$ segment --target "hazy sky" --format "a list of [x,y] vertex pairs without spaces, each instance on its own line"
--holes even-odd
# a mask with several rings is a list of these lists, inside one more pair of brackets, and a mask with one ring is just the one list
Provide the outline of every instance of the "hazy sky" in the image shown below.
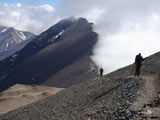
[[95,23],[94,29],[99,35],[99,39],[97,44],[94,50],[94,54],[92,58],[99,67],[104,67],[105,73],[112,71],[129,64],[133,63],[135,55],[141,52],[143,56],[147,56],[156,52],[160,51],[160,38],[159,34],[160,30],[160,0],[97,0],[37,0],[0,0],[0,25],[8,26],[12,26],[18,29],[30,31],[36,34],[38,34],[45,30],[49,27],[54,24],[59,20],[63,18],[71,16],[80,17],[85,17],[91,22]]

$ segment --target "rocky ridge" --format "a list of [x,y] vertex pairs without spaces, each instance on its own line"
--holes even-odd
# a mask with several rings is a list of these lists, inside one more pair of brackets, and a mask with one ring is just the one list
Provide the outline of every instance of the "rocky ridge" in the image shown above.
[[33,119],[46,120],[50,119],[53,120],[97,120],[140,120],[144,119],[149,120],[153,119],[155,120],[159,120],[160,102],[159,96],[160,94],[159,82],[160,64],[160,52],[146,58],[143,63],[142,72],[140,78],[134,77],[134,69],[135,65],[133,64],[124,68],[122,68],[103,77],[99,77],[92,79],[88,81],[71,87],[63,90],[59,92],[55,95],[48,98],[26,106],[22,107],[19,109],[10,112],[0,117],[0,119],[21,120],[21,119],[26,120],[35,120]]
[[52,86],[60,88],[65,88],[78,83],[85,81],[98,75],[97,73],[92,71],[93,68],[96,72],[96,65],[92,61],[90,57],[92,54],[92,50],[94,46],[97,41],[97,34],[93,30],[92,23],[90,23],[84,18],[72,19],[74,18],[69,18],[63,20],[52,26],[47,30],[38,36],[24,48],[6,59],[0,62],[0,91],[4,90],[15,84],[38,85],[43,85]]

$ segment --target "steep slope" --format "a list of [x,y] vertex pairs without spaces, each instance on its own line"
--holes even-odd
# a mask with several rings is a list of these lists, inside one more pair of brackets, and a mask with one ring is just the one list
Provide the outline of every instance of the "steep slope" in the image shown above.
[[1,93],[0,94],[0,115],[6,113],[11,110],[15,109],[21,106],[28,105],[26,104],[32,103],[41,99],[43,99],[52,95],[56,93],[61,90],[63,89],[61,88],[57,88],[44,86],[40,86],[30,85],[32,86],[26,85],[17,84],[11,87],[7,90],[6,90]]
[[[132,101],[132,98],[135,94],[139,83],[139,79],[126,78],[124,79],[119,78],[115,79],[114,78],[110,79],[104,78],[97,78],[79,85],[77,85],[67,89],[61,91],[57,94],[56,95],[40,101],[36,103],[26,106],[14,111],[10,112],[4,116],[0,117],[0,119],[14,119],[19,120],[23,118],[23,120],[32,120],[36,119],[43,120],[47,120],[49,119],[56,120],[103,120],[107,119],[114,120],[115,117],[118,116],[118,110],[129,106],[126,102],[126,97],[129,103],[130,102]],[[130,87],[127,86],[130,85]]]
[[35,35],[29,32],[20,31],[16,30],[12,27],[8,27],[0,26],[0,60],[4,59],[9,56],[18,51],[21,49],[30,42],[31,42],[32,39],[34,39]]
[[143,120],[141,119],[152,120],[150,119],[159,120],[160,115],[158,112],[160,109],[160,99],[158,99],[160,92],[160,88],[158,87],[160,83],[159,74],[160,76],[160,52],[145,59],[143,64],[142,73],[140,78],[134,77],[134,69],[135,65],[131,65],[124,68],[122,68],[103,77],[95,78],[86,82],[76,85],[61,91],[55,95],[48,98],[21,108],[8,113],[0,117],[0,119],[15,119],[19,120],[23,118],[23,120],[30,120],[34,119],[45,120],[51,119],[60,120],[104,120]]
[[[92,24],[87,21],[85,18],[80,18],[76,20],[70,19],[66,19],[61,21],[44,32],[39,36],[38,36],[22,50],[9,58],[5,60],[0,63],[0,74],[1,78],[0,83],[0,90],[3,90],[14,84],[20,83],[21,84],[43,84],[51,86],[59,87],[63,88],[64,87],[68,87],[74,84],[76,84],[94,77],[97,76],[97,73],[92,71],[92,68],[95,67],[93,63],[90,58],[90,55],[92,55],[92,49],[95,44],[97,40],[97,35],[92,29]],[[81,75],[78,81],[74,80]],[[86,77],[83,77],[83,73]]]
[[[150,56],[145,58],[144,63],[143,61],[142,65],[143,63],[141,73],[143,75],[149,76],[150,74],[151,76],[157,74],[155,75],[159,75],[160,73],[160,52],[156,53]],[[107,77],[118,76],[127,76],[134,75],[135,65],[133,64],[126,67],[122,68],[121,68],[107,75]]]

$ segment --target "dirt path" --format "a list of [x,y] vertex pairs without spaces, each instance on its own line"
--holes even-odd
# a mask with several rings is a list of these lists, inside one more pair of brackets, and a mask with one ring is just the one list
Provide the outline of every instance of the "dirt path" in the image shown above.
[[137,96],[138,96],[136,101],[135,102],[132,106],[131,109],[135,111],[141,110],[143,108],[144,104],[148,104],[152,102],[153,100],[157,99],[157,91],[158,93],[157,89],[158,90],[157,88],[159,87],[157,83],[157,77],[155,76],[142,76],[142,77],[144,80],[144,85],[143,83],[141,87],[140,85],[140,88],[137,94]]
[[143,78],[144,82],[140,87],[140,88],[137,94],[137,98],[136,100],[133,104],[130,109],[134,111],[139,111],[140,116],[146,119],[143,120],[150,120],[152,118],[158,118],[153,120],[160,120],[160,107],[154,105],[154,101],[158,100],[160,98],[158,98],[160,90],[160,86],[159,88],[160,83],[158,77],[155,75],[151,75],[153,76],[140,76]]

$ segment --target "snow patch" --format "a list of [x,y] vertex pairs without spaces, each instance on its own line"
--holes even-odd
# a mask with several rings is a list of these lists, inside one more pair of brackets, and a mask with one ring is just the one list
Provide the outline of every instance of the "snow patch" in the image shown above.
[[4,29],[0,32],[4,32],[3,33],[7,31],[9,29],[6,28]]
[[23,33],[24,32],[20,32],[20,33],[19,37],[23,40],[26,40],[27,39]]
[[65,32],[64,31],[65,30],[61,30],[63,31],[58,34],[61,35]]
[[54,37],[55,38],[57,38],[64,33],[64,30],[62,30],[59,34]]
[[6,52],[8,49],[9,44],[7,42],[5,50]]
[[17,56],[17,54],[15,54],[11,56],[13,57],[11,58],[16,58]]

